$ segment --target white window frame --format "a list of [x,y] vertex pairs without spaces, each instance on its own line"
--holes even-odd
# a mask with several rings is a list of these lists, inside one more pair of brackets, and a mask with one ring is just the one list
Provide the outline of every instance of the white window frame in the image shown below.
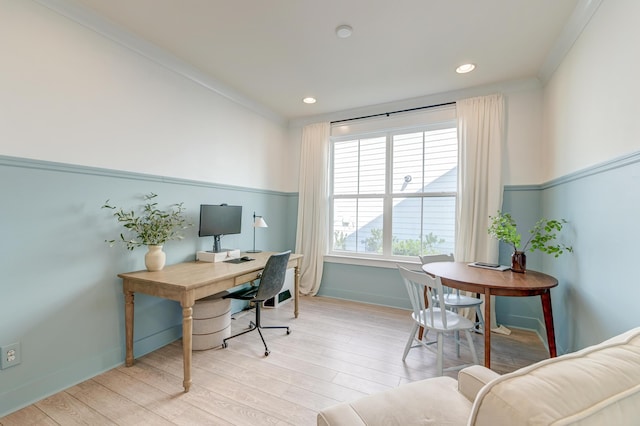
[[[410,256],[395,256],[390,254],[392,249],[391,227],[393,203],[392,199],[397,197],[392,192],[392,143],[390,139],[396,134],[403,133],[428,131],[456,127],[455,107],[447,107],[431,110],[426,110],[410,116],[405,115],[389,119],[379,119],[372,122],[358,123],[344,123],[332,127],[329,179],[330,189],[328,234],[329,252],[324,259],[329,262],[395,268],[397,264],[413,265],[418,263],[418,259]],[[386,137],[386,168],[385,191],[383,205],[383,254],[356,252],[333,251],[333,237],[334,233],[333,216],[334,197],[333,188],[333,151],[334,143],[347,140],[371,138],[382,136]],[[457,192],[438,193],[426,195],[422,193],[408,195],[403,198],[417,197],[424,198],[431,196],[454,196],[457,204],[458,196]],[[366,198],[362,194],[359,198]]]

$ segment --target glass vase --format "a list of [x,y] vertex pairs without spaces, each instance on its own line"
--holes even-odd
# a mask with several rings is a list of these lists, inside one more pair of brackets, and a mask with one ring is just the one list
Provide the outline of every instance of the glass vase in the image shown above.
[[519,273],[525,273],[526,269],[526,254],[522,251],[514,251],[511,257],[511,271]]

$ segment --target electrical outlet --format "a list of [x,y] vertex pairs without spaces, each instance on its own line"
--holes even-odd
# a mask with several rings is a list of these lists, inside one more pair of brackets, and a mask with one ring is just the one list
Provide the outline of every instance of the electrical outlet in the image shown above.
[[0,363],[0,369],[4,369],[20,364],[21,360],[20,342],[7,345],[0,348],[0,356],[1,354]]

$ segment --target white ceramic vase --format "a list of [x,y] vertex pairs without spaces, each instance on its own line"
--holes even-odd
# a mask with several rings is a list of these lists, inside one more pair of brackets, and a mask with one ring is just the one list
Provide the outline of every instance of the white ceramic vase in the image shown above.
[[162,270],[165,264],[166,258],[166,254],[162,251],[163,245],[148,245],[148,251],[145,255],[145,264],[148,271],[157,271]]

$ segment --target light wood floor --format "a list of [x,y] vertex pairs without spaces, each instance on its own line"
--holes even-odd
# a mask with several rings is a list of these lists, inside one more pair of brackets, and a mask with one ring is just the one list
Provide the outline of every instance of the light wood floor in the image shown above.
[[[256,331],[229,341],[229,348],[193,352],[193,385],[189,393],[182,393],[182,370],[181,341],[175,342],[136,360],[133,367],[118,367],[0,419],[0,425],[62,425],[79,424],[102,425],[315,425],[317,412],[327,406],[413,381],[435,376],[435,354],[423,348],[412,349],[404,364],[401,359],[411,325],[408,311],[319,297],[301,297],[299,319],[293,319],[291,303],[276,309],[264,309],[263,324],[289,324],[293,331],[288,337],[282,330],[265,330],[265,336],[272,353],[267,358]],[[513,329],[510,336],[492,335],[492,368],[501,374],[548,357],[545,349],[535,333]],[[232,323],[232,333],[245,328],[254,313],[241,313]],[[481,335],[474,335],[479,359],[483,360],[483,341]],[[463,347],[460,354],[463,362],[470,362],[468,350]],[[447,346],[448,355],[457,362],[454,345]],[[455,378],[456,372],[446,373]]]

